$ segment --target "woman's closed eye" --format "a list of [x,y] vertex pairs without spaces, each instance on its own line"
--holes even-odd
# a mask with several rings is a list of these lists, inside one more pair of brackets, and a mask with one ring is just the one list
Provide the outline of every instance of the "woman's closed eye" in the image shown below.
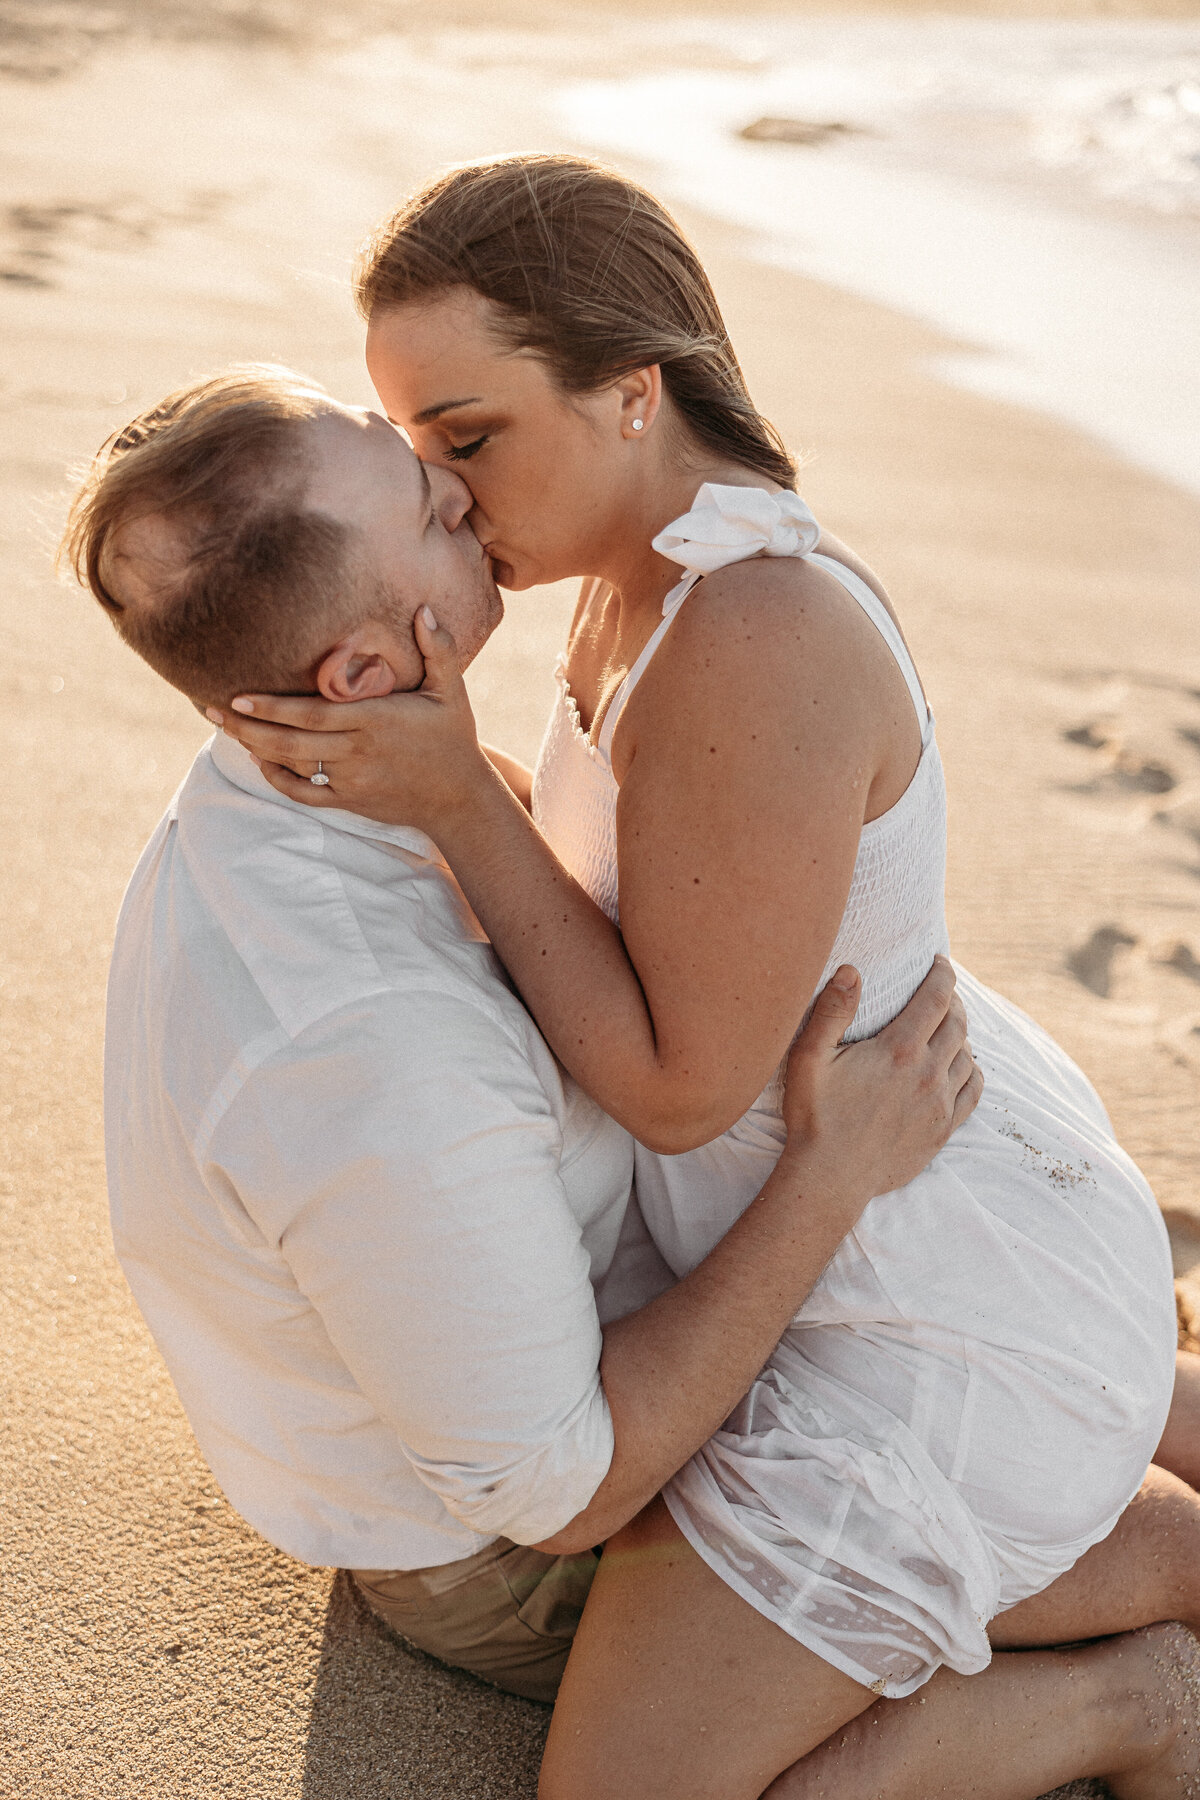
[[460,446],[450,445],[445,452],[447,459],[453,462],[459,462],[468,460],[478,453],[486,444],[489,440],[489,433],[484,433],[477,439],[467,444]]

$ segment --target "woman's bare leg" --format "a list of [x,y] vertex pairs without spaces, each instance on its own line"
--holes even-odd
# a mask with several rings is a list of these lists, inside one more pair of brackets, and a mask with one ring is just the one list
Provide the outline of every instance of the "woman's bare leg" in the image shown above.
[[784,1634],[725,1585],[690,1547],[658,1498],[606,1545],[560,1688],[542,1767],[540,1800],[757,1800],[776,1774],[873,1703],[872,1693]]
[[1177,1356],[1176,1377],[1171,1410],[1164,1434],[1153,1461],[1177,1476],[1194,1488],[1200,1488],[1200,1354],[1180,1351]]
[[1161,1620],[1178,1620],[1200,1633],[1200,1494],[1169,1472],[1152,1466],[1141,1489],[1110,1534],[1046,1589],[994,1618],[988,1632],[994,1647],[1002,1649],[1067,1643],[1126,1631]]
[[983,1674],[965,1678],[945,1669],[907,1700],[881,1700],[776,1780],[764,1800],[972,1800],[1027,1800],[1082,1776],[1102,1777],[1118,1800],[1186,1800],[1200,1793],[1200,1647],[1180,1625],[1159,1625],[1116,1638],[1063,1650],[999,1653]]
[[[728,1589],[690,1549],[659,1499],[610,1542],[592,1590],[559,1697],[543,1766],[541,1800],[755,1800],[778,1774],[778,1798],[825,1793],[837,1799],[971,1794],[981,1800],[1027,1799],[1078,1775],[1109,1770],[1128,1800],[1185,1800],[1187,1785],[1166,1787],[1151,1765],[1160,1754],[1197,1760],[1200,1746],[1175,1742],[1179,1713],[1170,1696],[1156,1709],[1147,1698],[1181,1682],[1170,1670],[1195,1655],[1195,1640],[1174,1626],[1069,1651],[1000,1655],[986,1672],[966,1680],[945,1670],[910,1700],[872,1704],[870,1693],[797,1644]],[[1112,1534],[1048,1589],[992,1622],[997,1647],[1071,1642],[1177,1617],[1200,1625],[1200,1496],[1163,1470],[1154,1470]],[[998,1766],[981,1765],[979,1747],[991,1730],[1007,1734]],[[887,1782],[876,1785],[865,1747],[875,1742],[888,1768]],[[912,1787],[896,1786],[899,1772],[912,1768]],[[1193,1716],[1200,1712],[1199,1686],[1190,1699]],[[829,1735],[840,1748],[835,1772]]]

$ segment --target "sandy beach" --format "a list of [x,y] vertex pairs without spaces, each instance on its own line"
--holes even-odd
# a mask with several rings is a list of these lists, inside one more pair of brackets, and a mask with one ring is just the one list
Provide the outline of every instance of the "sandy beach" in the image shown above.
[[[166,5],[106,9],[0,5],[0,553],[5,731],[0,1156],[4,1352],[0,1795],[116,1800],[383,1800],[502,1800],[533,1795],[546,1713],[395,1646],[329,1571],[304,1569],[261,1543],[218,1494],[114,1260],[108,1234],[100,1112],[102,1010],[107,959],[120,896],[140,849],[207,733],[194,712],[124,649],[90,599],[55,582],[49,565],[68,487],[64,475],[135,411],[194,373],[247,357],[294,363],[350,401],[370,398],[347,276],[355,244],[403,194],[450,160],[517,149],[570,147],[545,97],[553,85],[622,74],[631,2],[577,15],[529,0],[357,8],[315,25],[304,9]],[[1044,1024],[1088,1071],[1167,1212],[1179,1272],[1200,1286],[1200,498],[1053,418],[939,381],[937,359],[970,349],[920,320],[762,260],[748,231],[689,206],[681,212],[710,269],[757,401],[808,460],[802,489],[820,519],[875,563],[894,596],[936,712],[951,793],[950,919],[956,955]],[[534,756],[572,595],[563,587],[518,595],[471,678],[483,732],[523,757]],[[1178,0],[1144,16],[1187,20],[1195,7]]]

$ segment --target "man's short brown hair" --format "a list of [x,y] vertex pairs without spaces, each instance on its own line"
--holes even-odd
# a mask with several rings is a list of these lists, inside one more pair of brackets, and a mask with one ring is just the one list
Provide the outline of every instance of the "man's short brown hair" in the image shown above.
[[[304,685],[333,635],[366,614],[366,601],[353,556],[353,531],[303,504],[307,472],[303,428],[331,406],[321,389],[289,370],[271,365],[245,365],[179,390],[131,422],[102,447],[73,503],[61,553],[108,613],[120,635],[166,680],[197,701],[224,703],[242,691],[295,691]],[[152,603],[128,607],[112,592],[115,537],[126,525],[153,516],[165,520],[179,549],[163,570]]]

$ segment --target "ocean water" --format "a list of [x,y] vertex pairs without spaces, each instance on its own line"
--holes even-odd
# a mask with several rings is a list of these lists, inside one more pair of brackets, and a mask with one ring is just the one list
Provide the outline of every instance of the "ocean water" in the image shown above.
[[[743,24],[702,21],[664,36],[648,27],[640,74],[562,85],[552,99],[556,120],[572,142],[638,169],[656,191],[748,229],[756,255],[920,317],[953,341],[932,366],[947,381],[1057,415],[1151,472],[1200,494],[1200,24],[888,18]],[[766,118],[837,126],[814,143],[746,140],[741,131]]]

